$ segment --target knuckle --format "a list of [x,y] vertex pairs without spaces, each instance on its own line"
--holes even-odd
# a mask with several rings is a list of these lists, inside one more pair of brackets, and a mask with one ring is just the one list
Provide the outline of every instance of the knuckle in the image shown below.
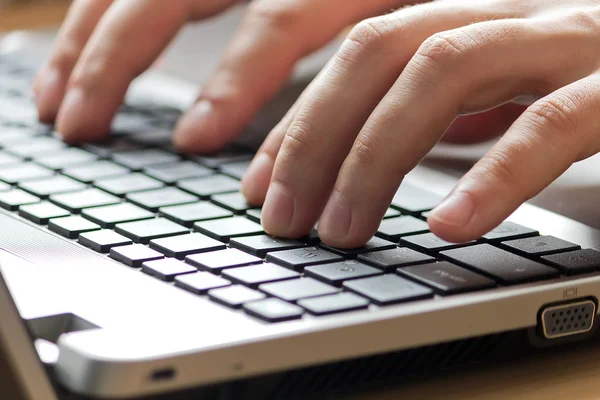
[[308,124],[299,121],[293,123],[288,130],[284,138],[281,149],[280,155],[286,159],[302,158],[312,154],[316,154],[309,138],[309,128]]
[[356,139],[352,148],[351,155],[359,165],[366,167],[372,166],[377,162],[378,156],[378,147],[373,138],[369,135],[361,133]]
[[347,38],[348,45],[353,45],[361,49],[367,49],[378,48],[389,45],[390,36],[399,28],[390,24],[385,17],[377,17],[364,20],[358,24],[352,29]]
[[575,116],[580,108],[578,100],[569,95],[563,93],[539,101],[528,108],[525,113],[528,118],[536,125],[543,129],[541,130],[548,133],[548,127],[555,132],[560,132],[561,135],[578,132],[578,124]]
[[56,69],[62,74],[67,75],[71,72],[81,53],[82,47],[77,41],[68,38],[61,41],[60,46],[56,50],[50,61],[51,66]]
[[[279,31],[287,31],[294,30],[301,22],[301,18],[302,10],[300,2],[281,2],[255,1],[249,5],[247,17],[260,24],[266,24],[274,28]],[[293,3],[293,7],[289,5]]]
[[444,70],[452,67],[463,58],[464,55],[468,53],[472,45],[472,38],[459,30],[455,32],[444,32],[435,34],[426,39],[417,51],[415,56],[421,59],[423,63],[431,67],[436,70],[440,69]]

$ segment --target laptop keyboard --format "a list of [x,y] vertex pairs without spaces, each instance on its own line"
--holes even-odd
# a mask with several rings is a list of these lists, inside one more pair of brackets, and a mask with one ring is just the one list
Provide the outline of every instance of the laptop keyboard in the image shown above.
[[563,276],[594,272],[600,270],[600,253],[554,237],[541,235],[535,230],[507,221],[475,242],[457,244],[446,242],[429,232],[425,216],[442,199],[431,193],[405,184],[399,189],[374,238],[360,249],[335,249],[320,243],[316,232],[298,240],[274,238],[265,234],[260,224],[261,210],[248,204],[240,192],[240,182],[252,158],[252,151],[233,146],[218,154],[190,156],[176,153],[171,147],[170,131],[181,112],[173,109],[155,106],[139,107],[124,105],[113,122],[113,135],[102,142],[71,146],[62,142],[51,127],[36,122],[35,106],[29,89],[33,70],[6,58],[0,58],[0,207],[88,248],[178,288],[234,309],[240,309],[252,317],[269,322],[290,321],[307,315],[322,316],[428,299],[435,301],[446,296],[494,289],[504,286],[555,279]]

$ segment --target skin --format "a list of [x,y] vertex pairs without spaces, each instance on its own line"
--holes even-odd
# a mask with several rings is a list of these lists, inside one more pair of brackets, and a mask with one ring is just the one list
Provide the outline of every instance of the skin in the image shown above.
[[[222,62],[203,89],[196,104],[181,118],[175,133],[175,143],[185,151],[202,152],[217,150],[237,136],[258,110],[281,87],[298,59],[325,44],[348,25],[358,22],[337,53],[264,142],[243,181],[243,191],[250,203],[263,204],[263,228],[275,236],[298,237],[308,233],[319,220],[319,235],[325,243],[339,247],[359,247],[372,237],[403,178],[442,137],[457,142],[472,142],[502,135],[496,145],[461,179],[449,196],[432,212],[428,220],[432,232],[454,243],[474,239],[493,229],[525,201],[537,194],[571,165],[600,151],[600,119],[596,115],[600,105],[600,0],[444,0],[402,8],[381,16],[382,12],[405,5],[400,0],[254,0]],[[232,0],[173,0],[166,9],[161,0],[76,0],[60,33],[52,57],[39,74],[34,87],[41,120],[55,123],[66,141],[94,140],[104,136],[131,80],[149,66],[185,22],[210,16],[232,5]],[[524,95],[538,99],[529,107],[513,104],[512,100]]]

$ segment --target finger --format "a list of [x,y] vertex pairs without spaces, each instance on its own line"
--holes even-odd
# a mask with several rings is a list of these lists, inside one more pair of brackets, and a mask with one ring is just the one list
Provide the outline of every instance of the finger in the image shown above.
[[376,0],[368,2],[348,2],[344,0],[257,0],[252,3],[219,66],[202,90],[197,102],[184,116],[176,128],[175,144],[186,151],[197,152],[207,152],[219,149],[239,134],[257,112],[277,91],[286,81],[296,62],[302,57],[330,41],[345,27],[351,23],[399,4],[402,0]]
[[359,134],[349,155],[340,171],[333,193],[320,219],[319,234],[326,243],[343,247],[354,247],[363,244],[374,234],[402,179],[430,150],[459,115],[483,111],[504,103],[523,93],[546,93],[588,75],[597,68],[594,50],[598,40],[591,35],[583,35],[587,28],[566,26],[566,30],[573,29],[573,36],[546,24],[514,19],[480,23],[434,35],[423,44],[392,88],[378,106]]
[[[302,236],[311,230],[322,211],[337,177],[341,165],[362,125],[385,94],[423,41],[437,31],[465,25],[482,18],[490,18],[483,11],[460,5],[447,6],[444,2],[435,2],[405,9],[396,13],[362,22],[350,34],[327,71],[323,82],[313,96],[307,99],[287,133],[276,161],[271,184],[263,209],[263,225],[268,232],[281,236]],[[271,208],[279,210],[276,218]],[[505,15],[501,9],[498,15]],[[424,118],[422,113],[418,118]]]
[[39,117],[41,121],[51,123],[55,119],[65,91],[65,87],[72,70],[76,63],[84,47],[101,17],[111,4],[113,0],[78,0],[73,3],[57,36],[54,47],[48,62],[37,74],[33,88],[35,93]]
[[597,115],[600,104],[600,76],[595,74],[558,90],[529,107],[504,136],[459,182],[451,194],[433,211],[428,220],[433,232],[444,239],[459,242],[478,238],[498,225],[524,202],[536,195],[567,169],[572,163],[587,158],[600,150],[600,120]]

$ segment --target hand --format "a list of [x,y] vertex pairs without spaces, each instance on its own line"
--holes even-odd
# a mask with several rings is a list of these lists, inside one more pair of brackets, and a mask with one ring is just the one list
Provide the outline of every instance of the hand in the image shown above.
[[[374,234],[402,179],[428,152],[458,117],[496,108],[492,115],[510,128],[491,150],[461,179],[452,192],[432,213],[428,220],[432,232],[447,240],[457,242],[478,238],[501,222],[522,203],[538,193],[575,162],[600,151],[600,1],[496,0],[482,1],[448,0],[419,5],[362,22],[353,29],[337,55],[301,97],[282,122],[270,134],[254,160],[243,182],[244,193],[251,202],[263,202],[263,225],[268,233],[279,236],[297,237],[308,233],[319,218],[319,235],[326,244],[341,247],[359,247]],[[522,95],[531,95],[539,99],[519,116],[523,109],[497,108]]]
[[[48,64],[39,72],[34,85],[40,119],[45,122],[56,122],[57,129],[68,142],[96,140],[108,133],[112,117],[122,102],[128,86],[135,77],[149,67],[186,21],[209,17],[238,2],[233,0],[76,0],[61,29]],[[213,151],[228,143],[239,134],[265,102],[283,85],[297,60],[328,42],[347,26],[371,15],[376,15],[402,3],[402,0],[371,0],[367,2],[340,0],[255,0],[249,5],[247,13],[219,67],[203,89],[196,103],[180,122],[175,133],[175,144],[188,151]]]

